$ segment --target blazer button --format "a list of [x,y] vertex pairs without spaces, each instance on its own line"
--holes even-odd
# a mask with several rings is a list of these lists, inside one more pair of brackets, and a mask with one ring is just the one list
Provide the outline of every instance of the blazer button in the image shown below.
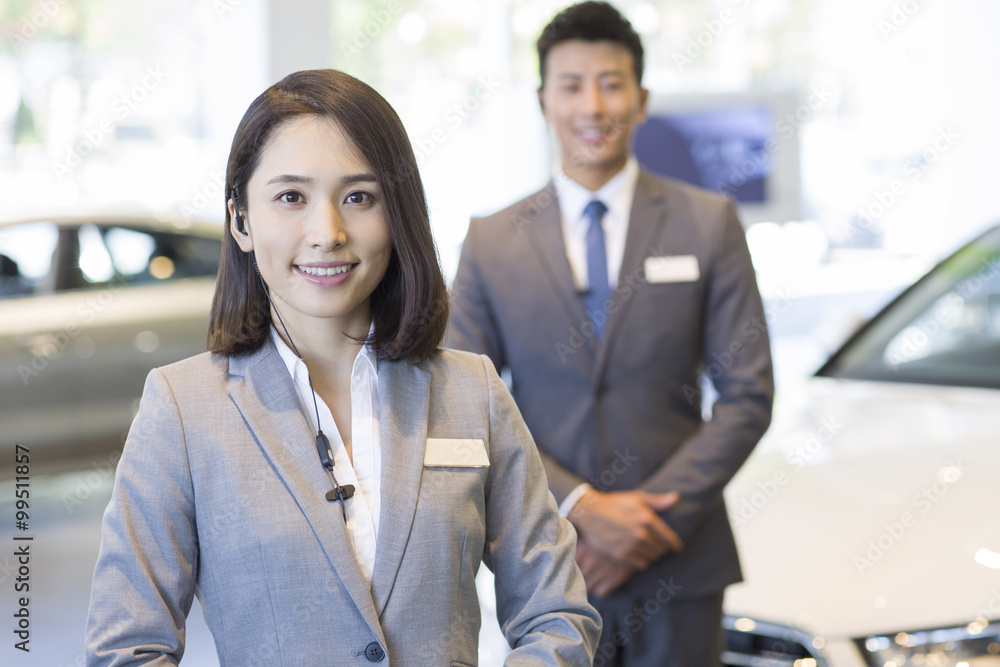
[[378,662],[383,660],[385,656],[385,651],[378,642],[373,641],[366,646],[365,653],[365,657],[371,662]]

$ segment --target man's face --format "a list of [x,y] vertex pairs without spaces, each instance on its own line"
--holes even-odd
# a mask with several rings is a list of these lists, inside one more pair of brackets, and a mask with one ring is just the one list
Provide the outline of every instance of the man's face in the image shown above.
[[623,167],[628,157],[630,144],[635,127],[645,120],[648,91],[640,87],[633,70],[633,56],[625,46],[611,41],[588,42],[581,40],[570,40],[553,46],[546,56],[544,86],[539,92],[539,98],[546,121],[553,127],[561,145],[563,169],[569,174],[587,172],[612,176]]

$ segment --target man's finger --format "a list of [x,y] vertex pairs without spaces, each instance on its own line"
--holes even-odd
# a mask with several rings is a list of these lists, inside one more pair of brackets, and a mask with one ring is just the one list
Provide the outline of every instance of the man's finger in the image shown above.
[[668,510],[676,504],[680,499],[680,495],[676,490],[664,493],[645,493],[647,503],[656,511],[660,512]]

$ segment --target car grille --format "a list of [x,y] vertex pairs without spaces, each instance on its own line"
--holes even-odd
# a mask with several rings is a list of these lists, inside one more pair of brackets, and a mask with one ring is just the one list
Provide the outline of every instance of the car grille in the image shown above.
[[810,634],[792,626],[766,622],[743,617],[727,615],[722,618],[725,636],[722,662],[725,667],[829,667],[823,651],[814,647],[821,644]]

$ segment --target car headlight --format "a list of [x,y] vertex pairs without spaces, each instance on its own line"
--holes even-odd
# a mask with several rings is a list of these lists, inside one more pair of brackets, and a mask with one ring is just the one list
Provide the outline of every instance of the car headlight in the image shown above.
[[724,667],[827,667],[824,640],[796,627],[726,614],[723,619],[725,645],[722,660]]
[[963,626],[916,631],[903,631],[854,639],[870,667],[983,667],[1000,666],[1000,622],[988,622],[979,620]]

